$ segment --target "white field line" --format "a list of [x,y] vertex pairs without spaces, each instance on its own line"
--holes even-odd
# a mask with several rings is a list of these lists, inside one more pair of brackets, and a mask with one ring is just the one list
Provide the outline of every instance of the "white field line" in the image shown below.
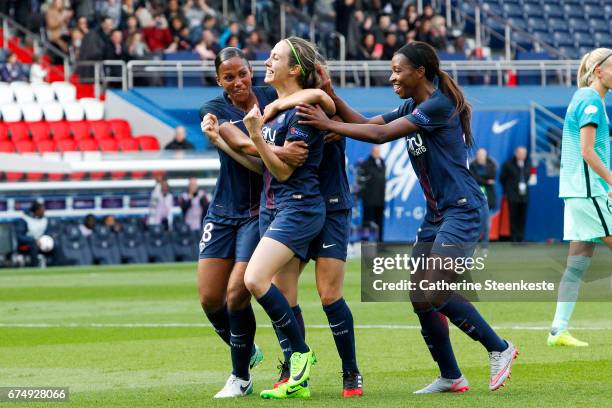
[[[202,323],[61,323],[57,324],[47,323],[0,323],[0,327],[5,328],[106,328],[154,328],[193,327],[212,328],[212,324]],[[422,327],[415,325],[355,325],[356,329],[398,330],[420,330]],[[497,325],[492,328],[496,330],[516,330],[539,331],[549,331],[551,326],[519,325]],[[586,326],[584,327],[573,327],[573,331],[584,330],[595,331],[612,330],[612,326]],[[330,326],[319,324],[312,324],[305,327],[309,329],[326,329]],[[270,328],[270,325],[261,324],[256,327],[260,328]]]

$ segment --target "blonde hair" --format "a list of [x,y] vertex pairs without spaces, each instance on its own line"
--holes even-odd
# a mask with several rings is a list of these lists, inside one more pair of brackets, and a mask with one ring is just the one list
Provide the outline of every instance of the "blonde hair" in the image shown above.
[[577,75],[577,84],[579,88],[590,86],[594,79],[594,72],[596,67],[602,64],[603,61],[609,58],[612,54],[612,50],[608,48],[598,48],[584,55],[581,60]]

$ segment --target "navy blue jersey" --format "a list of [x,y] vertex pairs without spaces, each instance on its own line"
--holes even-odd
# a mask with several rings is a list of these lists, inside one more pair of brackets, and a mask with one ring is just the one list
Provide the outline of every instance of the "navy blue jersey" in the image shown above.
[[[220,161],[220,170],[215,189],[215,193],[208,211],[213,214],[234,218],[250,217],[258,213],[259,205],[259,198],[263,185],[261,175],[254,173],[235,161],[223,151],[218,150]],[[207,102],[200,110],[201,119],[208,113],[214,114],[218,119],[220,124],[227,122],[233,123],[245,133],[245,137],[249,137],[242,120],[247,113],[232,104],[225,91],[222,95]],[[252,87],[262,111],[268,103],[277,99],[277,92],[272,87]]]
[[284,182],[278,182],[266,168],[264,172],[264,189],[261,196],[261,205],[270,209],[275,208],[281,209],[293,205],[309,205],[322,202],[322,198],[319,185],[318,173],[323,154],[324,143],[323,138],[324,132],[309,126],[298,124],[299,118],[296,114],[295,108],[280,113],[273,119],[265,124],[262,129],[263,136],[267,144],[283,146],[286,141],[304,141],[308,146],[309,151],[307,160],[303,165],[295,169],[289,179]]
[[345,151],[346,141],[343,137],[340,141],[324,144],[323,156],[319,170],[320,191],[325,201],[327,211],[346,210],[352,208],[352,200],[346,170],[346,164]]
[[412,165],[421,185],[427,201],[428,215],[429,219],[441,217],[443,211],[450,207],[460,207],[468,209],[478,208],[485,204],[484,197],[475,180],[469,171],[467,159],[468,149],[464,138],[463,131],[459,116],[456,111],[453,101],[439,90],[435,90],[433,94],[425,101],[418,105],[411,98],[406,101],[397,109],[382,116],[386,123],[404,117],[419,127],[418,131],[405,136],[407,147]]

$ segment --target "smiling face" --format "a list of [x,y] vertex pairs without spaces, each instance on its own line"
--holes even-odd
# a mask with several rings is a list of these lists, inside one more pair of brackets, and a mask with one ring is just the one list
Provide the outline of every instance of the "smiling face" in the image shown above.
[[252,72],[246,61],[238,56],[235,56],[225,61],[220,64],[217,75],[217,82],[222,87],[232,101],[236,103],[247,102],[250,96],[252,84]]
[[272,50],[270,56],[265,63],[266,69],[266,73],[264,81],[267,84],[273,86],[276,84],[284,82],[290,79],[295,79],[300,73],[299,64],[292,67],[289,66],[289,55],[292,51],[286,41],[279,41]]
[[394,91],[401,99],[405,99],[414,96],[414,95],[419,83],[423,80],[425,74],[425,70],[422,66],[416,69],[412,66],[407,58],[402,54],[396,52],[391,61],[391,68],[392,72],[389,80],[393,86]]

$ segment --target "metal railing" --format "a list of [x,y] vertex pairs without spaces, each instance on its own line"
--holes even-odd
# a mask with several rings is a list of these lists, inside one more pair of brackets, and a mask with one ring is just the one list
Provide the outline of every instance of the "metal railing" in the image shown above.
[[560,169],[561,143],[564,120],[546,108],[534,102],[530,104],[530,145],[531,159],[535,168],[541,160],[545,160],[547,176],[558,176]]

